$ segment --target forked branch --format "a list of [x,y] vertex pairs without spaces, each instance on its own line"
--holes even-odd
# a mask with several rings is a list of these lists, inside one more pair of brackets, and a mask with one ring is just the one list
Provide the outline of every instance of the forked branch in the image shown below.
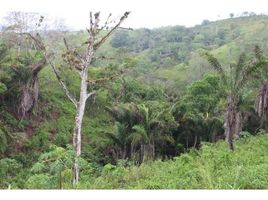
[[125,12],[123,16],[121,17],[119,22],[103,37],[100,39],[100,41],[95,44],[94,43],[94,48],[95,50],[99,48],[107,39],[123,22],[128,16],[130,13],[131,12]]

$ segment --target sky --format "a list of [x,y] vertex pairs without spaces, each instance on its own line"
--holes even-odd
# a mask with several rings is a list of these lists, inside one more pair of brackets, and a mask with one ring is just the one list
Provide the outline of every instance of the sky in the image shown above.
[[129,18],[124,23],[124,27],[139,28],[145,27],[148,28],[153,28],[172,25],[183,25],[189,27],[199,24],[205,19],[213,21],[225,18],[228,18],[230,13],[239,14],[245,11],[268,14],[268,0],[6,0],[1,2],[0,11],[0,18],[1,18],[11,11],[38,12],[51,17],[52,18],[60,18],[64,19],[66,25],[74,29],[83,29],[87,27],[89,20],[89,11],[96,12],[100,10],[104,20],[110,12],[116,18],[120,17],[125,11],[131,11]]

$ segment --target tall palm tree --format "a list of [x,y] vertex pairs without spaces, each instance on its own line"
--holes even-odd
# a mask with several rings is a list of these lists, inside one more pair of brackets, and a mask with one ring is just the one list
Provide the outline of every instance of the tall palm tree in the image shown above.
[[268,106],[268,61],[266,57],[264,56],[262,51],[259,46],[256,46],[255,49],[255,55],[259,62],[262,62],[264,67],[256,74],[258,80],[261,81],[261,82],[258,94],[256,100],[255,109],[261,119],[260,127],[265,129],[267,130],[267,126]]
[[222,86],[222,93],[226,96],[227,102],[225,114],[225,121],[224,125],[226,141],[227,141],[231,150],[234,150],[234,146],[233,141],[234,137],[238,137],[242,129],[241,114],[238,108],[239,101],[241,100],[241,95],[243,94],[243,90],[248,82],[253,76],[254,72],[258,69],[264,65],[259,59],[253,61],[249,61],[244,53],[240,55],[237,64],[230,64],[229,70],[225,70],[225,69],[214,56],[208,53],[204,53],[205,57],[213,68],[218,72],[221,77]]
[[268,106],[268,81],[266,80],[264,80],[261,85],[260,89],[259,90],[259,94],[257,96],[255,108],[258,114],[261,119],[260,127],[266,129],[267,129],[267,124]]

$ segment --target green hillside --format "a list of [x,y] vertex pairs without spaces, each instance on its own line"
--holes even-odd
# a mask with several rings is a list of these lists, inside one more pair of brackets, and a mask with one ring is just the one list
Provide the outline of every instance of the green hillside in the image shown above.
[[[178,26],[152,29],[118,30],[101,45],[89,66],[88,77],[89,90],[96,92],[86,103],[82,126],[81,153],[77,159],[72,143],[77,109],[65,94],[48,61],[35,78],[31,70],[44,56],[42,48],[35,46],[31,38],[8,29],[0,32],[0,188],[21,189],[25,188],[54,189],[88,188],[117,189],[194,189],[198,188],[215,189],[268,189],[267,175],[268,161],[266,154],[268,141],[267,105],[261,102],[268,102],[268,93],[265,88],[268,77],[268,26],[268,16],[261,15],[233,18],[212,22],[206,21],[201,25],[189,28]],[[89,31],[74,32],[49,30],[38,33],[48,52],[47,56],[55,65],[69,91],[77,100],[80,96],[81,74],[69,62],[75,63],[74,55],[82,55],[89,43],[88,38]],[[225,141],[226,113],[230,105],[235,112],[232,116],[235,120],[235,129],[231,136],[234,141],[234,151],[230,151]],[[72,183],[74,162],[79,162],[81,169],[81,182],[74,187]],[[27,100],[32,100],[30,107],[26,112],[22,112]],[[214,56],[220,66],[215,70]],[[64,46],[63,37],[68,41]],[[100,37],[107,34],[104,30]],[[76,47],[84,43],[80,49]]]
[[240,52],[247,51],[254,48],[254,45],[260,45],[266,52],[268,49],[267,42],[268,20],[268,16],[253,16],[249,17],[242,17],[217,21],[215,22],[208,22],[203,25],[198,25],[191,28],[186,28],[181,26],[157,28],[158,29],[140,29],[132,31],[123,31],[116,33],[111,42],[112,47],[117,48],[122,48],[135,55],[141,61],[138,65],[139,69],[142,73],[147,72],[146,78],[151,77],[161,80],[170,80],[174,81],[175,86],[181,89],[180,84],[190,83],[194,80],[200,79],[205,73],[211,70],[205,60],[200,57],[200,53],[204,51],[210,51],[222,62],[226,64],[230,61],[233,62],[237,59]]

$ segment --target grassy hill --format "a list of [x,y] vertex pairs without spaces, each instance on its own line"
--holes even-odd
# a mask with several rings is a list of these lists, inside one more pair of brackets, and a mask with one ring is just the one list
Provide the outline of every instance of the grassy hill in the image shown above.
[[206,62],[200,55],[201,52],[208,51],[214,54],[222,63],[226,64],[231,62],[235,62],[241,52],[248,52],[253,50],[255,45],[259,45],[264,51],[268,51],[268,39],[267,35],[268,27],[268,16],[251,16],[247,17],[232,18],[208,23],[189,28],[178,26],[153,29],[140,29],[132,31],[123,31],[116,33],[111,42],[112,47],[117,48],[123,48],[136,57],[139,61],[137,66],[145,80],[143,81],[163,82],[170,81],[173,85],[183,91],[182,85],[190,83],[194,80],[200,79],[206,73],[211,70]]
[[[258,16],[249,16],[233,18],[206,23],[188,28],[181,26],[173,26],[150,29],[143,28],[131,31],[127,30],[118,30],[99,50],[97,55],[105,56],[109,58],[121,58],[96,61],[94,65],[99,67],[107,65],[111,63],[118,65],[122,64],[124,58],[130,57],[135,59],[134,73],[129,74],[135,77],[139,80],[148,84],[168,85],[170,87],[180,93],[185,89],[184,85],[200,79],[207,73],[211,71],[211,69],[206,61],[201,57],[201,52],[208,51],[216,56],[220,62],[226,65],[236,61],[241,52],[249,52],[253,51],[255,45],[259,45],[265,52],[268,51],[268,38],[267,34],[268,28],[268,16],[256,15]],[[70,43],[74,46],[85,41],[86,33],[81,31],[79,32],[67,33],[67,37]],[[51,43],[54,49],[63,49],[62,41]],[[48,42],[52,39],[48,38]]]

